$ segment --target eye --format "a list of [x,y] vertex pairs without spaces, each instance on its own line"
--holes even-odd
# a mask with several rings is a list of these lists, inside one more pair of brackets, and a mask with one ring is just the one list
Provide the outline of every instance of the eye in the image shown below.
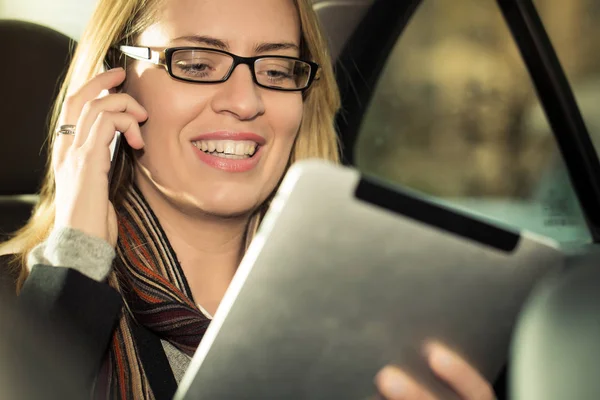
[[172,56],[171,67],[174,75],[185,79],[189,79],[201,81],[217,81],[223,78],[232,62],[231,57],[217,52],[192,49],[183,49],[175,52]]
[[267,71],[267,76],[271,79],[291,79],[292,75],[288,72],[274,69]]
[[282,81],[293,80],[294,75],[293,64],[285,60],[270,60],[267,62],[262,62],[257,70],[257,74],[262,76],[270,82],[273,83],[273,82],[277,83]]
[[190,76],[199,77],[197,76],[203,77],[210,76],[211,72],[214,72],[214,70],[209,64],[205,63],[198,62],[178,61],[175,65],[177,70],[186,75]]
[[197,63],[195,64],[178,64],[179,69],[180,69],[189,73],[197,73],[205,71],[209,69],[209,66],[206,64]]

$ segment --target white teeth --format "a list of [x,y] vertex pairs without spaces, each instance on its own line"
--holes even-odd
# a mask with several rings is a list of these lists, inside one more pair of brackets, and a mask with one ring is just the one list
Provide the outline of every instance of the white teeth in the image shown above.
[[233,146],[232,151],[226,151],[227,153],[241,155],[239,154],[243,155],[247,154],[246,151],[248,146],[242,142],[239,142]]
[[251,156],[255,154],[258,146],[257,142],[248,141],[218,140],[205,140],[193,142],[193,145],[204,152],[218,154],[242,156]]
[[[236,144],[231,142],[227,142],[222,144],[224,149],[223,152],[229,154],[237,154],[236,151]],[[217,149],[219,149],[219,146],[217,146]]]
[[234,159],[239,160],[248,158],[248,156],[243,156],[230,154],[220,153],[214,152],[216,153],[209,153],[213,156],[220,157],[218,158]]

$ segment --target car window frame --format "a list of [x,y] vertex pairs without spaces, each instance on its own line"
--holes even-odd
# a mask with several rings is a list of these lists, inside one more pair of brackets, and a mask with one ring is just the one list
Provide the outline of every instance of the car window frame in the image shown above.
[[[535,6],[531,0],[495,0],[524,62],[563,159],[574,190],[580,204],[593,243],[600,243],[600,164],[584,121],[565,73]],[[382,72],[393,49],[419,7],[425,0],[379,0],[373,4],[344,47],[336,62],[336,72],[342,100],[342,110],[336,120],[342,151],[342,160],[345,165],[355,165],[355,149],[362,123]]]

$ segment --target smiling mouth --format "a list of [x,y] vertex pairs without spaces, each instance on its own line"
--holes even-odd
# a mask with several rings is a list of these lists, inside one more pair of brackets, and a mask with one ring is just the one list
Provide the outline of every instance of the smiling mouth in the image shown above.
[[257,151],[259,147],[258,143],[251,141],[216,140],[200,140],[192,142],[193,145],[200,150],[209,155],[221,158],[234,159],[239,160],[252,158]]

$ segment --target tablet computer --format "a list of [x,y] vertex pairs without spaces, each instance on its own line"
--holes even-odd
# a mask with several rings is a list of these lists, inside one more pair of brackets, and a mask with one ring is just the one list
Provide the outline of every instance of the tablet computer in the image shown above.
[[357,170],[310,159],[295,164],[286,175],[258,232],[243,259],[178,389],[175,399],[367,399],[375,393],[373,378],[382,367],[390,363],[399,365],[443,399],[457,399],[450,389],[436,378],[427,366],[421,347],[428,340],[437,339],[461,354],[492,382],[506,362],[511,334],[517,315],[535,282],[546,272],[562,265],[563,256],[553,241],[524,232],[512,231],[450,208],[412,192],[390,187],[361,175]]

